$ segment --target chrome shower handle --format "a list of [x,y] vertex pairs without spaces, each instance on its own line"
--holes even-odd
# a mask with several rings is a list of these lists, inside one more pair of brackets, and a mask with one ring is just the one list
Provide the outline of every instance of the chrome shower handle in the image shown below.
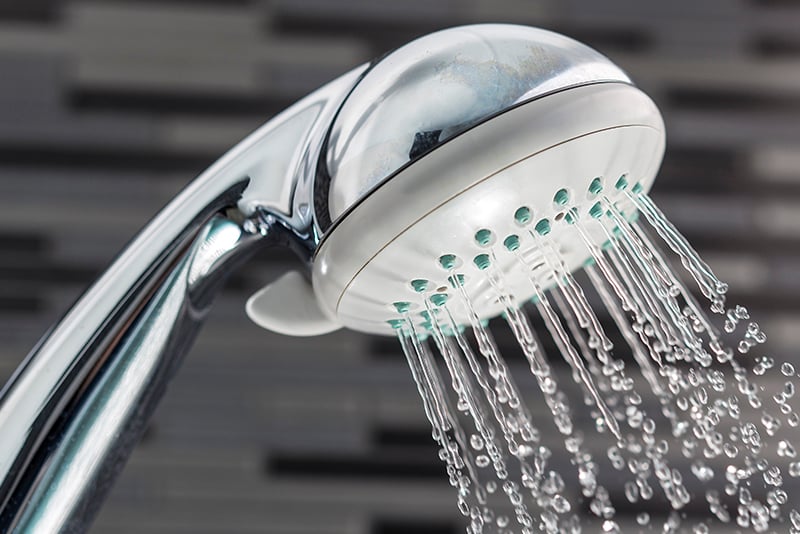
[[[20,448],[11,448],[12,443],[4,441],[0,449],[5,459],[16,461],[4,482],[8,489],[0,530],[26,532],[82,532],[141,434],[166,385],[191,343],[209,308],[212,296],[230,270],[258,246],[279,241],[277,235],[270,239],[244,232],[240,225],[219,214],[204,223],[194,236],[181,240],[152,267],[151,272],[127,295],[119,310],[106,322],[88,317],[85,324],[97,329],[72,362],[75,368],[65,369],[56,387],[48,392],[42,375],[48,371],[41,350],[35,354],[14,382],[7,398],[47,399],[30,422],[28,441]],[[17,393],[13,388],[17,383],[27,388]]]
[[157,215],[33,350],[0,394],[0,532],[84,532],[113,480],[142,431],[168,381],[190,345],[223,279],[255,250],[267,246],[286,246],[295,250],[307,265],[317,242],[311,209],[313,172],[330,120],[362,73],[364,65],[316,91],[258,129],[196,179]]

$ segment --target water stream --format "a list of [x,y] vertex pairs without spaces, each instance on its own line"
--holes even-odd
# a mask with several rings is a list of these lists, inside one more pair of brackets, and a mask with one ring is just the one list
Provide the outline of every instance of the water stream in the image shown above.
[[[793,405],[798,380],[793,362],[777,362],[762,350],[767,337],[743,305],[726,306],[727,288],[647,195],[633,188],[622,195],[644,217],[635,220],[608,198],[602,196],[590,216],[579,217],[576,209],[559,222],[558,234],[546,226],[526,228],[494,245],[474,261],[478,270],[449,265],[450,293],[429,291],[426,284],[413,284],[422,303],[422,319],[399,307],[400,318],[392,321],[406,356],[451,485],[457,489],[459,511],[467,518],[467,533],[691,532],[742,531],[800,533],[800,516],[786,480],[800,475],[796,441],[800,418]],[[464,284],[465,276],[482,276],[503,310],[503,317],[537,388],[525,398],[510,370],[520,364],[507,361]],[[556,241],[566,236],[585,247],[588,262],[575,273],[567,265]],[[531,303],[521,303],[509,288],[522,275],[530,282]],[[709,315],[673,266],[681,265],[708,307]],[[550,336],[547,345],[537,338],[536,323]],[[465,324],[458,324],[454,310],[466,310]],[[524,252],[525,245],[538,251],[535,263]],[[546,355],[543,347],[553,345],[558,352]]]

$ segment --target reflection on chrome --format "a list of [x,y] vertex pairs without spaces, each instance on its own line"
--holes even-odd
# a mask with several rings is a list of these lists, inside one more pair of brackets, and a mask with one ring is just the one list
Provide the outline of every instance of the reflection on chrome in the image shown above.
[[320,241],[364,196],[405,166],[469,128],[523,102],[565,88],[608,81],[629,83],[627,76],[601,55],[570,39],[539,29],[500,25],[482,25],[446,30],[420,39],[370,65],[360,66],[295,104],[241,142],[181,192],[137,237],[34,349],[0,394],[0,532],[83,532],[141,434],[169,379],[179,366],[225,277],[257,250],[277,245],[298,252],[301,268],[309,269]]

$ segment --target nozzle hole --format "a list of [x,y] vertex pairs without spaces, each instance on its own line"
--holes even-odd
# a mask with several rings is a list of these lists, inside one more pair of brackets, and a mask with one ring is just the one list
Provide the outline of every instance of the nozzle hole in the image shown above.
[[438,260],[440,266],[444,269],[448,271],[458,267],[462,264],[459,258],[453,254],[445,254],[440,256]]
[[548,234],[551,230],[550,222],[546,217],[537,222],[534,228],[536,232],[543,236]]
[[410,282],[412,289],[416,292],[421,293],[427,290],[429,283],[429,281],[425,279],[415,279]]
[[477,244],[482,247],[486,247],[490,245],[494,242],[494,236],[491,230],[485,228],[479,230],[475,233],[474,238]]
[[554,204],[560,206],[564,206],[569,202],[570,194],[568,190],[562,188],[555,193],[553,200]]
[[399,301],[392,303],[391,308],[395,310],[398,313],[402,314],[407,313],[417,307],[412,303],[404,301]]
[[603,188],[603,183],[601,177],[595,177],[591,182],[588,188],[589,193],[593,195],[597,195],[602,192]]
[[526,225],[531,221],[532,217],[531,210],[526,206],[522,206],[515,211],[514,216],[517,223],[521,225]]

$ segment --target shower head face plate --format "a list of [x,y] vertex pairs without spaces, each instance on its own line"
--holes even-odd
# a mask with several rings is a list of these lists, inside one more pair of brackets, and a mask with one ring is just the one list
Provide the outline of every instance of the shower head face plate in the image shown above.
[[[543,267],[542,244],[550,242],[570,272],[588,261],[590,252],[568,220],[591,218],[591,211],[604,197],[629,216],[635,212],[617,182],[624,175],[629,188],[637,184],[644,192],[650,188],[660,164],[665,144],[663,123],[656,107],[646,95],[629,84],[603,83],[572,88],[526,103],[475,127],[444,144],[377,187],[337,223],[321,243],[314,261],[312,281],[320,306],[332,319],[350,328],[375,334],[393,334],[389,321],[402,317],[394,303],[409,303],[408,316],[421,325],[425,320],[419,313],[425,310],[423,298],[413,280],[426,280],[424,295],[448,294],[448,308],[458,323],[468,323],[467,309],[448,280],[454,274],[463,275],[463,285],[480,318],[490,318],[504,311],[479,264],[487,259],[505,275],[507,289],[521,303],[536,292],[525,271],[511,268],[520,260],[503,245],[507,236],[519,236],[519,253],[531,267],[532,275],[544,289],[554,284],[551,271]],[[603,242],[602,227],[586,225],[594,241]],[[519,208],[527,208],[528,217],[520,217]]]

